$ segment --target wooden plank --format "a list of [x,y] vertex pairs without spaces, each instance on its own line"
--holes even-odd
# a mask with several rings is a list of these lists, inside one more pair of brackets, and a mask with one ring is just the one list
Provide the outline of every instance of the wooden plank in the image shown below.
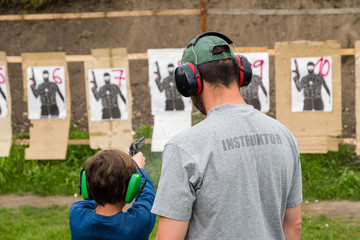
[[[237,47],[240,53],[245,51],[241,51],[244,49],[249,52],[250,50],[254,52],[263,52],[263,50],[263,49],[267,49],[264,52],[268,52],[269,56],[274,56],[275,54],[275,49],[268,49],[266,47]],[[93,60],[93,56],[89,55],[67,55],[66,57],[66,61],[69,62],[83,62],[87,60]],[[147,60],[148,58],[147,53],[128,53],[127,58],[128,56],[128,60]],[[23,61],[22,60],[21,56],[7,56],[6,59],[7,63],[20,63]],[[342,49],[341,48],[340,53],[342,56],[355,55],[355,49],[353,48],[348,48],[346,49]]]
[[[6,60],[6,53],[4,52],[0,52],[0,66],[4,67],[5,76],[1,76],[0,80],[1,84],[0,85],[1,88],[6,97],[4,100],[2,95],[0,95],[0,99],[7,103],[2,107],[6,106],[7,110],[7,115],[1,118],[0,119],[0,157],[4,157],[9,155],[11,146],[12,138],[12,132],[11,119],[12,111],[11,102],[10,82],[8,76],[8,70]],[[5,109],[2,109],[3,114],[4,116]]]
[[152,10],[130,11],[93,12],[77,13],[51,13],[41,14],[7,15],[0,15],[0,21],[19,21],[55,20],[78,19],[108,18],[134,17],[149,16],[158,16],[197,15],[201,15],[201,12],[207,12],[207,15],[272,15],[276,16],[287,15],[289,16],[294,15],[317,15],[360,14],[360,8],[345,8],[323,9],[251,9],[247,10],[239,9],[209,9],[208,11],[201,9],[184,9]]
[[122,11],[100,12],[95,12],[73,13],[55,13],[37,14],[15,15],[0,15],[0,21],[19,21],[23,20],[27,21],[48,20],[55,20],[78,19],[83,19],[106,18],[111,18],[130,17],[153,16],[162,16],[195,15],[200,15],[200,10],[196,9],[171,9],[167,10],[153,10],[131,11]]
[[89,55],[67,55],[66,57],[66,61],[69,62],[83,62],[89,60],[93,60],[93,56]]
[[65,70],[65,86],[66,117],[63,119],[47,119],[31,120],[29,132],[30,133],[29,146],[25,151],[25,160],[40,159],[65,159],[66,155],[70,123],[71,113],[70,83],[65,56],[65,52],[54,52],[52,53],[26,53],[22,54],[23,63],[22,65],[24,89],[24,100],[27,101],[27,83],[26,68],[34,66],[63,66]]
[[[90,144],[90,140],[88,139],[68,139],[68,145],[88,145]],[[29,139],[17,139],[13,141],[13,144],[18,145],[29,145]],[[152,139],[150,138],[146,138],[145,140],[145,144],[151,144]],[[133,142],[137,140],[138,139],[132,139]]]
[[274,56],[275,54],[275,49],[268,49],[268,52],[269,56]]
[[353,138],[338,138],[338,144],[343,145],[355,145],[356,147],[357,141],[357,140]]
[[305,153],[327,153],[328,151],[328,137],[326,136],[296,136],[297,141],[299,146],[300,153],[304,154]]
[[340,53],[342,56],[355,55],[355,48],[345,48],[347,49],[342,49],[341,48]]
[[[132,97],[130,85],[130,76],[129,65],[127,57],[127,52],[125,48],[116,48],[112,49],[107,48],[107,49],[92,49],[93,60],[88,60],[84,62],[84,70],[86,91],[87,107],[90,142],[90,147],[94,149],[100,148],[101,149],[112,149],[114,148],[122,150],[126,152],[133,138],[132,135],[132,120],[131,122]],[[97,68],[101,69],[108,68],[125,68],[126,74],[127,97],[126,102],[129,115],[128,119],[120,120],[94,121],[91,120],[90,102],[90,94],[93,94],[90,89],[88,77],[89,79],[88,73],[89,69],[97,69]]]
[[206,0],[200,0],[200,16],[201,28],[201,32],[203,33],[207,31],[207,13],[206,4]]
[[272,15],[277,16],[308,15],[333,15],[360,14],[360,8],[332,8],[330,9],[250,9],[246,10],[242,9],[210,9],[208,12],[209,15]]
[[[275,91],[276,97],[276,118],[290,129],[297,138],[300,137],[302,138],[320,136],[327,138],[316,141],[310,138],[313,143],[309,144],[304,141],[300,142],[303,151],[316,151],[317,145],[320,152],[324,152],[324,147],[328,150],[333,150],[335,146],[332,141],[328,141],[327,137],[331,135],[335,137],[341,135],[342,128],[341,123],[341,70],[340,43],[333,41],[317,42],[305,41],[296,41],[292,42],[280,42],[275,44],[275,71],[276,87]],[[315,52],[317,56],[330,56],[332,59],[332,80],[333,108],[332,112],[291,112],[291,58],[309,57],[313,57]]]
[[236,47],[234,48],[234,47],[232,48],[234,52],[243,53],[262,52],[268,52],[268,51],[267,47]]
[[356,53],[355,58],[355,107],[356,127],[356,138],[357,142],[356,147],[356,151],[357,155],[360,155],[360,41],[356,41],[355,44]]
[[338,151],[339,139],[334,137],[328,136],[327,141],[327,147],[328,151]]

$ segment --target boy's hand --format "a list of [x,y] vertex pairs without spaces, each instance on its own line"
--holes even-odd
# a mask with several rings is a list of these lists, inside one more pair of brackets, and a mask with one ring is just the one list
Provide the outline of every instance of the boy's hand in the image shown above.
[[140,168],[144,168],[146,164],[146,159],[143,155],[143,153],[139,151],[138,153],[133,156],[132,155],[133,160],[137,163]]

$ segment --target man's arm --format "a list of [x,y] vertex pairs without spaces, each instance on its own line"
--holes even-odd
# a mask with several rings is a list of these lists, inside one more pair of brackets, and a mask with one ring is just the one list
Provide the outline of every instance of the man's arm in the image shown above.
[[164,86],[162,82],[161,84],[161,74],[160,74],[158,62],[157,61],[155,62],[157,70],[154,72],[156,75],[155,81],[160,92],[162,92],[164,90]]
[[126,100],[122,93],[120,89],[117,85],[114,85],[115,89],[116,87],[117,95],[118,93],[121,99],[122,99],[125,104],[126,104]]
[[93,93],[96,100],[97,102],[99,100],[101,96],[100,97],[102,90],[102,89],[101,87],[99,91],[97,91],[97,87],[93,87],[92,90]]
[[180,221],[160,216],[159,215],[159,220],[157,232],[155,239],[156,240],[184,240],[188,229],[189,221]]
[[300,240],[301,236],[301,203],[297,206],[292,208],[288,208],[286,209],[282,228],[283,228],[284,235],[286,240]]
[[302,88],[300,81],[299,83],[300,79],[300,74],[298,69],[298,65],[296,60],[294,60],[295,64],[295,70],[291,71],[295,73],[295,76],[293,78],[295,85],[298,91],[300,92]]
[[262,90],[266,97],[267,97],[267,92],[265,86],[264,86],[261,78],[259,77],[260,86]]
[[330,97],[330,91],[323,76],[320,75],[322,80],[322,82],[326,91]]
[[56,88],[56,90],[58,93],[63,102],[65,102],[64,98],[61,92],[60,91],[60,90],[57,84],[55,84]]
[[6,96],[1,87],[0,88],[0,93],[5,100],[6,102],[6,99],[7,101]]

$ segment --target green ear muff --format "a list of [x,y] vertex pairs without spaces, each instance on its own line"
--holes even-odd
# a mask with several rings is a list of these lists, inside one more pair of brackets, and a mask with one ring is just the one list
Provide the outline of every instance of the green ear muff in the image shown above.
[[132,201],[138,193],[141,185],[141,177],[139,174],[133,173],[131,177],[129,183],[126,193],[125,199],[125,203],[131,203]]
[[[131,203],[135,197],[139,192],[141,193],[146,183],[146,179],[144,175],[145,181],[145,182],[142,188],[140,190],[141,182],[141,177],[139,174],[133,173],[129,181],[128,187],[126,193],[125,199],[125,203]],[[80,195],[82,195],[85,200],[93,200],[93,198],[88,188],[86,180],[85,172],[84,168],[80,173],[80,178],[79,189]]]
[[84,168],[80,173],[80,186],[79,184],[80,195],[83,195],[83,198],[86,200],[92,200],[92,197],[89,191],[88,190],[86,179]]

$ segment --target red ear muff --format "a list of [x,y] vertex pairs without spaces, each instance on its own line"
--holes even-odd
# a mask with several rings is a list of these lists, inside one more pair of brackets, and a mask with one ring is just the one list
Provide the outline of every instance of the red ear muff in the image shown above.
[[238,67],[239,67],[240,83],[240,87],[249,85],[251,81],[252,75],[252,73],[251,64],[250,64],[245,56],[235,55],[235,61]]
[[235,55],[235,59],[238,67],[239,67],[240,71],[239,70],[240,76],[240,88],[243,84],[244,76],[242,63],[241,58],[239,55]]
[[203,89],[203,81],[197,66],[191,63],[185,63],[176,68],[175,73],[175,81],[177,89],[180,94],[185,97],[200,95]]

